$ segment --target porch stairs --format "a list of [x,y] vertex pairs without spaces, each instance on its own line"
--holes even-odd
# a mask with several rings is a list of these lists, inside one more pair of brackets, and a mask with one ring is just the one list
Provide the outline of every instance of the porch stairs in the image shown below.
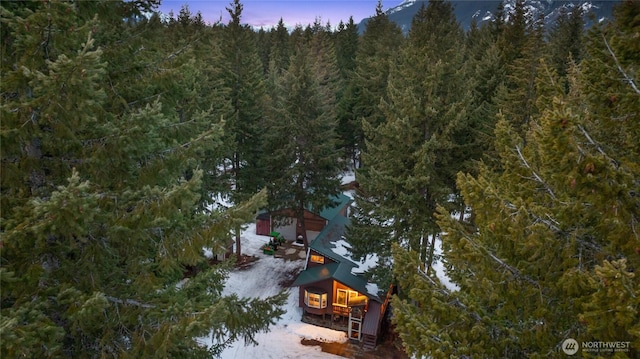
[[370,350],[375,349],[377,340],[375,336],[364,334],[362,338],[362,345],[363,349],[368,350]]

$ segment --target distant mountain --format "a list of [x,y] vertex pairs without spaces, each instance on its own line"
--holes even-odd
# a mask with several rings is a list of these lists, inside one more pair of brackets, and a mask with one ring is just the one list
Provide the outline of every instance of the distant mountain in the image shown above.
[[[548,23],[552,23],[563,8],[570,10],[577,7],[584,8],[586,14],[592,13],[597,21],[611,17],[613,6],[622,0],[525,0],[526,5],[533,13],[535,18],[542,13]],[[469,29],[473,19],[479,24],[492,19],[501,1],[497,0],[449,0],[454,6],[457,19],[465,30]],[[390,20],[398,24],[405,34],[409,31],[412,19],[422,5],[428,5],[428,0],[406,0],[399,5],[386,10]],[[506,14],[514,8],[515,0],[503,0]],[[363,33],[370,18],[365,18],[358,25],[358,32]],[[591,25],[588,14],[586,18],[587,27]]]

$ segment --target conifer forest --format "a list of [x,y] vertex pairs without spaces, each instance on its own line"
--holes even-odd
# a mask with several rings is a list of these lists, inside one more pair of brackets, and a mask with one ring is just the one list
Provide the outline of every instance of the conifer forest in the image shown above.
[[[493,20],[462,29],[448,1],[432,0],[417,13],[407,34],[387,18],[380,1],[362,34],[354,22],[287,27],[256,29],[242,23],[242,2],[230,0],[228,22],[208,23],[187,8],[165,17],[155,13],[159,0],[111,1],[49,1],[0,2],[1,66],[0,95],[0,358],[213,358],[236,339],[250,341],[282,315],[286,293],[259,300],[221,294],[234,259],[210,267],[201,248],[224,248],[262,208],[323,208],[329,197],[342,192],[340,176],[347,169],[355,170],[357,189],[347,236],[355,258],[376,252],[380,262],[368,275],[397,289],[392,299],[392,323],[406,353],[414,358],[563,358],[562,341],[627,343],[629,350],[610,353],[617,358],[640,356],[640,193],[640,1],[620,1],[610,18],[586,27],[587,12],[563,12],[551,25],[531,15],[521,0],[511,9],[500,8]],[[439,259],[455,287],[443,285],[430,266]],[[177,286],[187,268],[197,268],[197,274],[182,286]],[[210,335],[216,339],[212,347],[200,346],[195,338]],[[220,196],[235,204],[228,209],[217,205]],[[240,256],[243,250],[237,240],[233,252]],[[442,242],[442,253],[433,250],[436,240]]]

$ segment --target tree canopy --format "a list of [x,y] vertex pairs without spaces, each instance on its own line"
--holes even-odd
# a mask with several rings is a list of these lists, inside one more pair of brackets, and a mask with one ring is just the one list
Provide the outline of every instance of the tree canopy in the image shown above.
[[[0,170],[0,357],[213,357],[238,338],[251,343],[256,333],[268,329],[281,314],[286,294],[255,300],[222,295],[227,273],[233,268],[234,259],[211,266],[202,249],[224,252],[235,237],[237,257],[241,258],[240,233],[260,209],[292,209],[305,237],[304,208],[325,208],[341,190],[340,177],[344,170],[355,171],[354,202],[346,235],[356,259],[378,254],[379,266],[365,275],[398,288],[392,300],[392,322],[406,352],[414,357],[563,357],[562,341],[630,342],[630,350],[614,353],[618,357],[637,357],[640,346],[639,209],[640,177],[640,44],[637,40],[640,2],[621,1],[612,18],[585,29],[585,9],[560,12],[551,27],[531,14],[525,1],[499,5],[494,18],[462,30],[450,1],[429,0],[415,16],[406,37],[378,3],[362,35],[354,23],[300,25],[287,30],[282,19],[275,28],[255,30],[243,23],[241,1],[229,2],[230,22],[207,24],[186,6],[167,18],[154,13],[159,1],[69,1],[1,2]],[[214,345],[204,348],[196,338],[212,335]],[[439,264],[455,287],[445,287]],[[185,279],[186,268],[196,269],[193,277]]]

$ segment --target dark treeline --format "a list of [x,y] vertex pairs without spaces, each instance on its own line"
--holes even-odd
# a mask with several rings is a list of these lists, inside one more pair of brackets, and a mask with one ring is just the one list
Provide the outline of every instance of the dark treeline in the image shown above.
[[[570,337],[578,341],[630,342],[630,350],[618,354],[634,357],[640,346],[640,282],[635,274],[640,262],[640,84],[640,45],[638,41],[640,2],[622,1],[612,18],[586,30],[582,11],[561,14],[549,28],[528,13],[522,0],[509,13],[500,7],[495,19],[464,32],[447,1],[432,1],[417,13],[406,36],[390,21],[379,3],[362,36],[353,20],[336,25],[316,23],[287,30],[282,20],[275,28],[255,30],[243,24],[240,0],[228,4],[229,23],[206,24],[186,7],[166,19],[144,16],[157,7],[156,0],[129,2],[2,2],[1,212],[0,249],[2,357],[211,357],[238,338],[250,340],[280,315],[285,294],[258,301],[220,295],[231,263],[210,267],[201,249],[225,250],[230,234],[237,236],[259,208],[293,208],[304,227],[304,207],[324,208],[331,196],[340,192],[340,174],[347,168],[355,169],[358,186],[349,237],[355,258],[376,253],[380,264],[369,275],[384,288],[393,282],[400,290],[393,300],[393,321],[407,352],[418,357],[562,357],[561,343]],[[444,287],[431,266],[441,260],[457,288]],[[200,269],[184,286],[176,287],[186,267]],[[210,348],[199,347],[195,338],[212,334],[217,344]],[[235,204],[225,209],[219,198]]]

